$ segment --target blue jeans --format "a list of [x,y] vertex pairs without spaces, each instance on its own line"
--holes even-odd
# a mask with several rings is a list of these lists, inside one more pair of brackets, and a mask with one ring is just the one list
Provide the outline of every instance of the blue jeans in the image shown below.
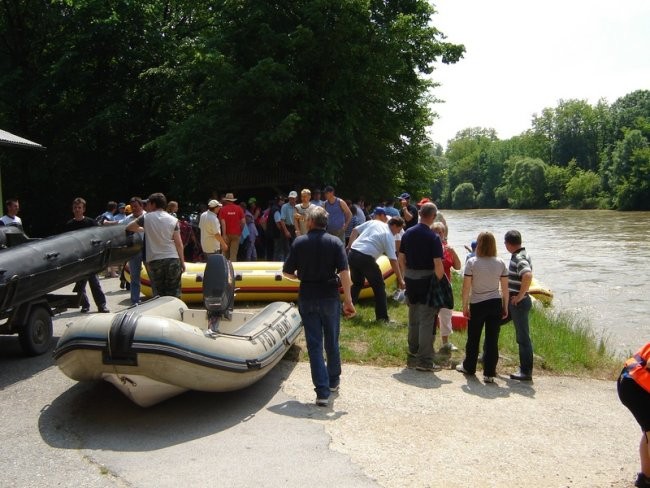
[[140,302],[141,278],[142,257],[142,253],[138,252],[137,254],[128,261],[130,273],[131,280],[130,285],[130,295],[131,303],[136,304]]
[[509,304],[509,313],[513,321],[516,333],[516,340],[518,344],[519,350],[520,370],[522,374],[532,375],[533,367],[533,348],[529,330],[529,315],[532,305],[532,301],[530,296],[526,296],[518,305]]
[[[338,386],[341,372],[341,365],[339,345],[341,306],[340,298],[313,299],[299,299],[299,310],[303,323],[310,363],[312,381],[318,398],[330,398],[330,387]],[[326,363],[323,355],[323,345],[327,359]]]

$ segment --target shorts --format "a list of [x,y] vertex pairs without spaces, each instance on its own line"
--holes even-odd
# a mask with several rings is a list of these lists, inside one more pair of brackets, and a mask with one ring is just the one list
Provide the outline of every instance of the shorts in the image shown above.
[[620,376],[617,384],[618,394],[621,401],[631,412],[641,427],[644,432],[650,432],[650,393],[645,390],[635,382],[632,378],[628,377]]

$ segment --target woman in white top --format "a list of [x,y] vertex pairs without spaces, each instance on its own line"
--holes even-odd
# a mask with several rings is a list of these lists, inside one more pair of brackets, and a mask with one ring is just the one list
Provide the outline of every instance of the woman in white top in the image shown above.
[[468,326],[468,335],[465,358],[463,362],[456,367],[457,371],[470,375],[475,374],[478,359],[480,339],[484,325],[486,330],[483,363],[485,383],[494,383],[498,358],[498,342],[500,327],[500,319],[507,317],[508,305],[508,268],[502,259],[497,257],[496,239],[491,232],[481,232],[477,239],[476,255],[468,260],[465,267],[462,294],[463,314],[469,319]]

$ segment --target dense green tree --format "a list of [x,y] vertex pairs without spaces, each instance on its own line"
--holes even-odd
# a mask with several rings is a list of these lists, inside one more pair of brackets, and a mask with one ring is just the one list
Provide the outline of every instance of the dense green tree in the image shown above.
[[452,193],[452,208],[457,209],[469,209],[475,207],[475,197],[476,193],[473,184],[466,182],[467,183],[462,183],[456,187]]
[[640,130],[626,130],[624,139],[618,142],[612,154],[611,176],[610,183],[614,191],[614,206],[621,210],[650,209],[650,145]]
[[508,176],[505,186],[508,203],[511,208],[527,209],[542,208],[546,206],[545,194],[547,189],[546,175],[545,173],[547,165],[539,159],[523,158],[514,162],[512,173]]
[[567,182],[565,191],[566,199],[571,207],[584,209],[598,208],[600,204],[599,196],[601,189],[601,179],[597,174],[591,171],[578,170],[577,174]]

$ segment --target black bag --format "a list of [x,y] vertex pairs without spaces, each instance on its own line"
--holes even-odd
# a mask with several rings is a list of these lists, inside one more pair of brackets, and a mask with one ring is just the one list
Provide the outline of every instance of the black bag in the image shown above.
[[428,305],[435,308],[445,308],[453,310],[454,306],[454,298],[451,284],[446,275],[443,274],[442,278],[439,281],[434,273],[431,280],[428,297]]

